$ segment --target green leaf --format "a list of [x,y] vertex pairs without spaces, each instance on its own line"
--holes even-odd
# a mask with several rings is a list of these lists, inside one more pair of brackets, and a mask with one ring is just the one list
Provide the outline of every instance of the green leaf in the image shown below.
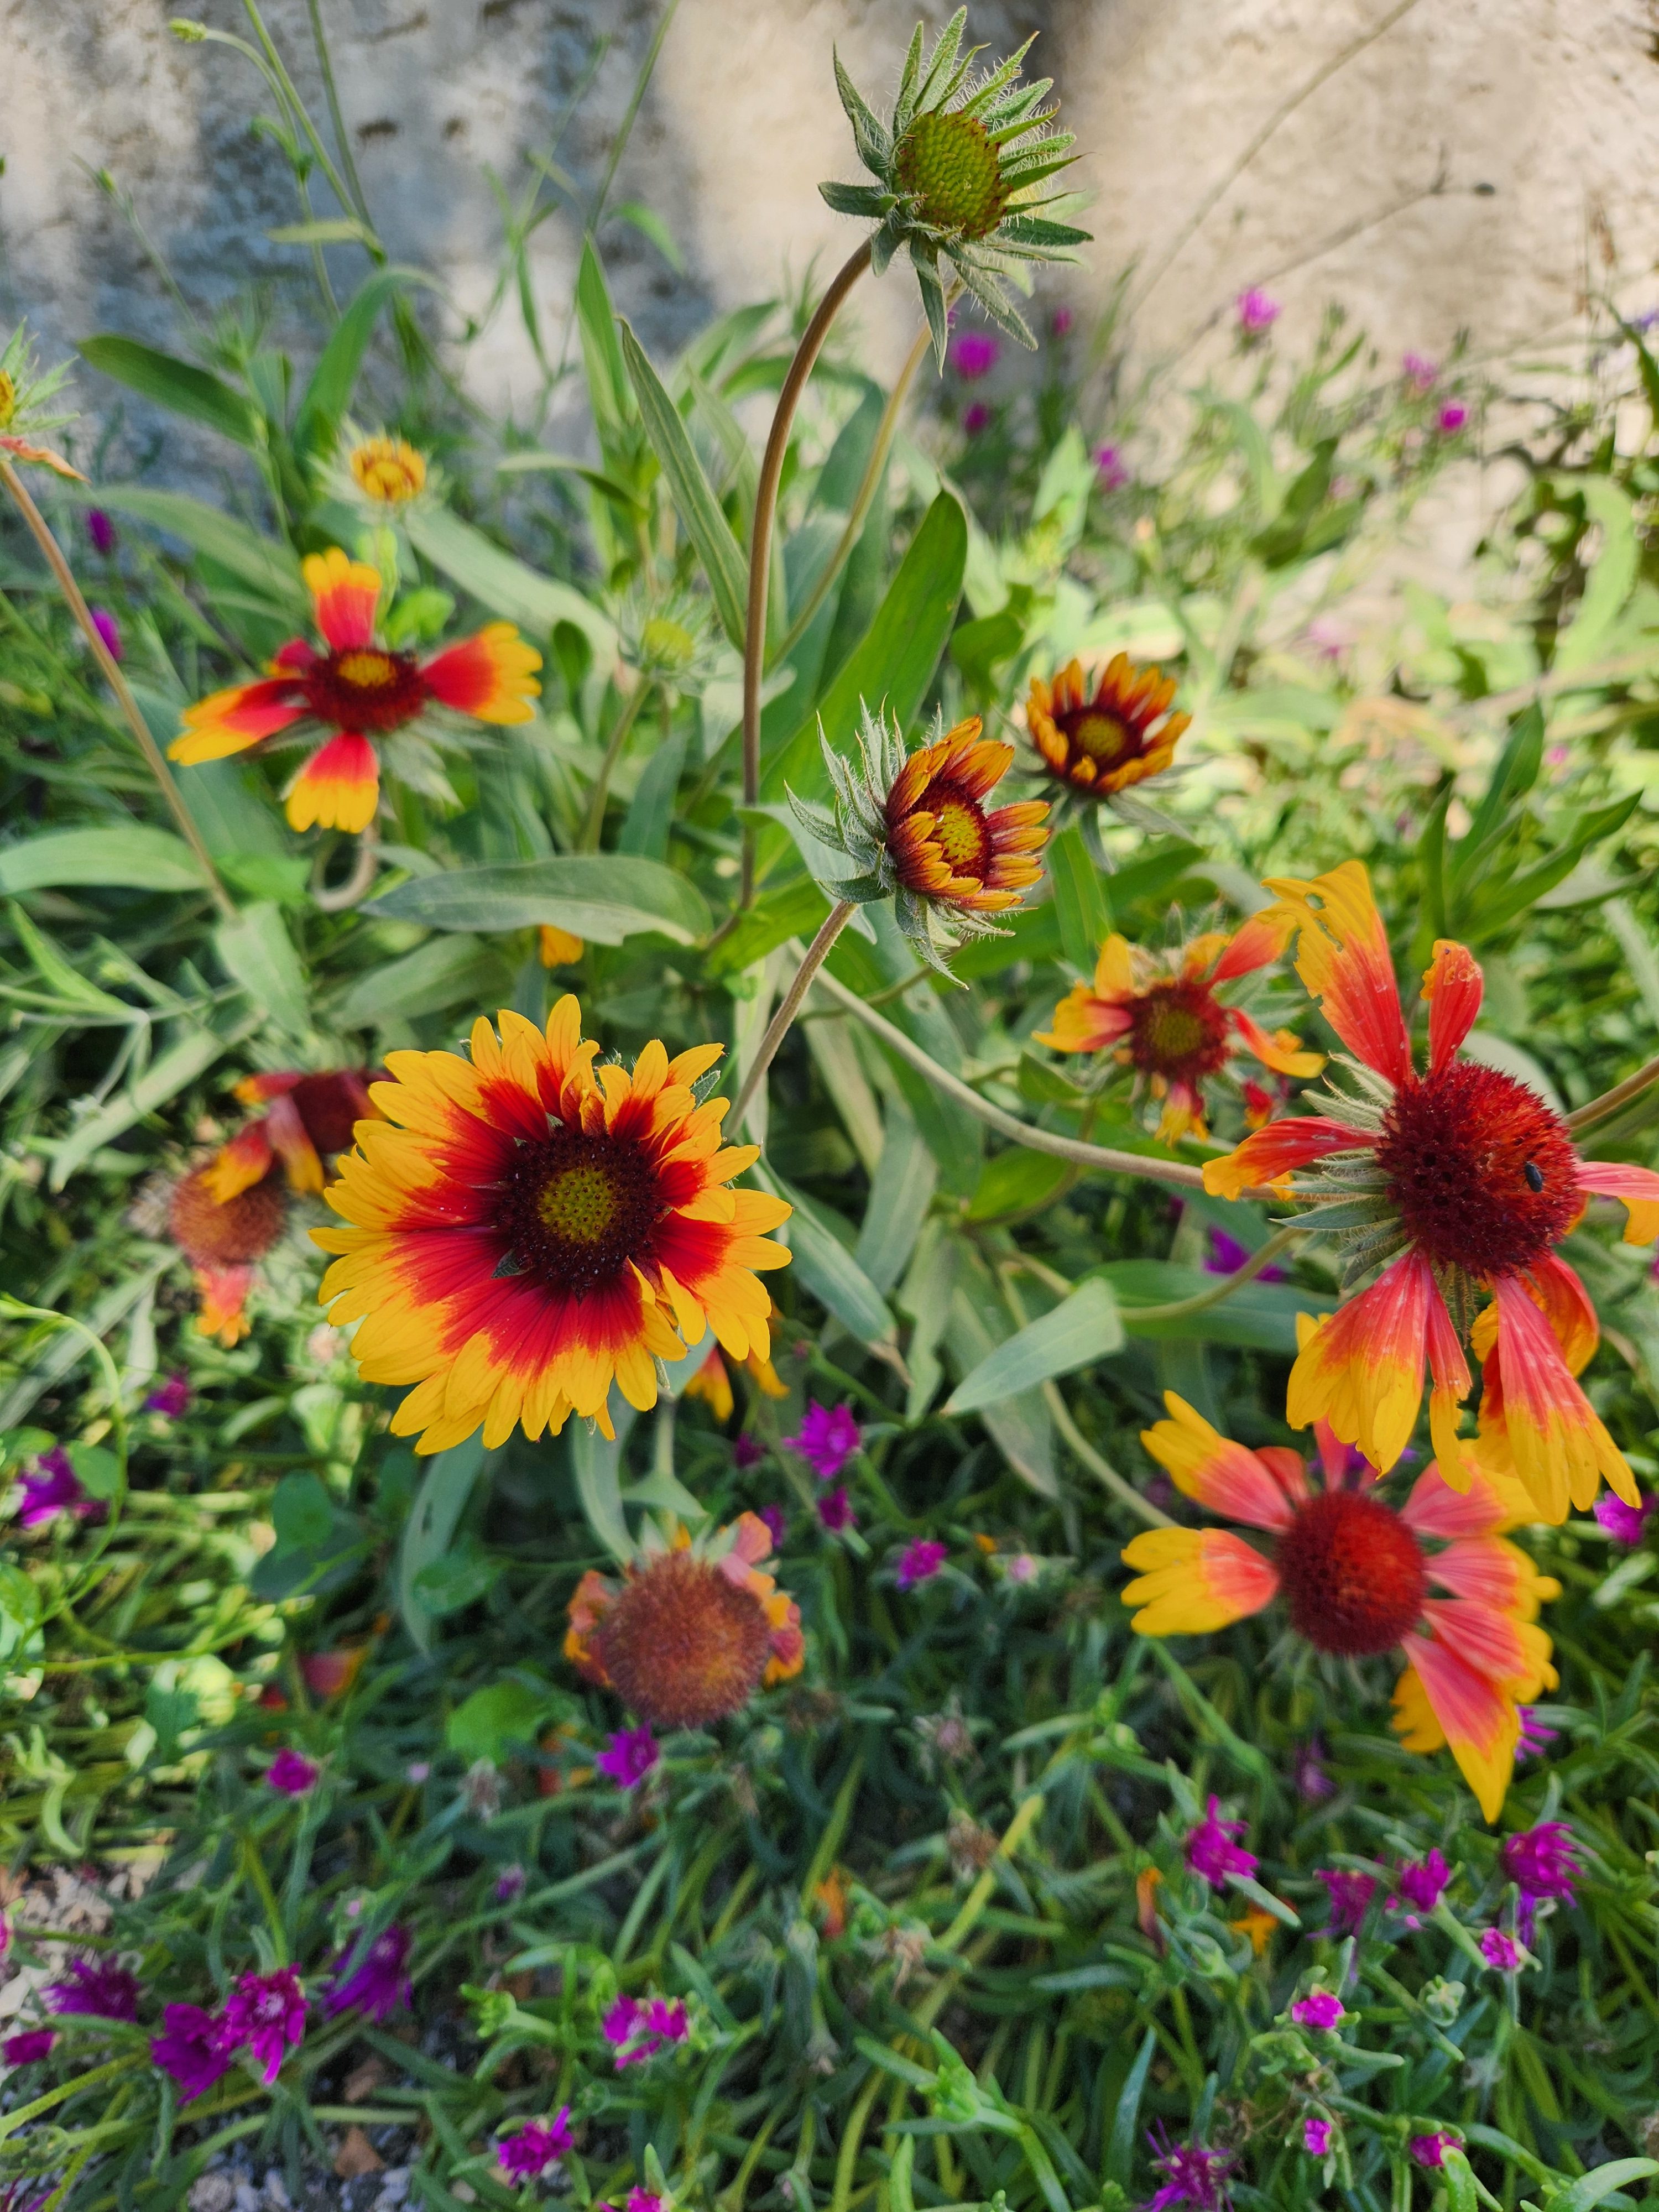
[[497,951],[475,937],[459,934],[432,940],[398,959],[359,976],[333,1000],[329,1010],[333,1024],[344,1029],[371,1029],[434,1014],[465,1001],[489,998],[510,988],[510,974]]
[[[390,267],[372,270],[340,315],[316,363],[296,413],[293,433],[294,446],[301,453],[323,454],[332,447],[342,419],[352,399],[368,345],[383,308],[406,285],[431,281],[414,269]],[[313,242],[294,234],[332,228],[329,222],[297,226],[288,236],[295,243]],[[344,236],[360,237],[362,227],[348,217]],[[285,234],[275,232],[267,234],[280,240]]]
[[146,1116],[168,1103],[229,1049],[258,1027],[258,1017],[252,1012],[238,1012],[222,1029],[192,1028],[151,1063],[137,1082],[70,1130],[52,1150],[50,1187],[58,1191],[82,1163]]
[[659,933],[685,945],[708,935],[714,924],[708,908],[694,884],[660,862],[634,855],[584,854],[495,864],[410,879],[369,904],[368,912],[445,931],[498,933],[550,923],[592,941],[612,945],[637,934]]
[[100,1447],[74,1441],[64,1449],[75,1474],[90,1497],[106,1502],[113,1499],[120,1491],[122,1481],[120,1461],[114,1455]]
[[1335,1310],[1336,1298],[1291,1285],[1251,1281],[1215,1304],[1188,1315],[1163,1320],[1142,1319],[1136,1308],[1184,1300],[1216,1289],[1218,1279],[1206,1270],[1148,1258],[1105,1263],[1094,1272],[1116,1295],[1122,1323],[1128,1334],[1158,1340],[1216,1343],[1266,1350],[1293,1357],[1297,1349],[1295,1317],[1299,1311],[1317,1316]]
[[437,1618],[464,1608],[485,1594],[496,1580],[499,1571],[476,1538],[469,1536],[450,1553],[423,1567],[415,1577],[413,1587],[416,1596],[428,1613]]
[[189,495],[139,486],[113,485],[90,489],[81,495],[84,503],[131,516],[185,542],[272,601],[281,618],[309,621],[311,603],[293,556],[231,516]]
[[802,1194],[759,1165],[754,1172],[763,1187],[786,1199],[795,1210],[786,1228],[795,1273],[810,1293],[853,1334],[866,1345],[890,1346],[896,1344],[896,1328],[892,1314],[876,1287]]
[[[945,1343],[958,1376],[966,1376],[987,1361],[1011,1334],[1009,1318],[986,1265],[970,1248],[957,1243],[957,1277],[945,1325]],[[981,1407],[979,1417],[1010,1465],[1031,1488],[1051,1500],[1060,1494],[1054,1464],[1053,1421],[1040,1393],[1034,1389]]]
[[245,909],[235,920],[221,923],[215,933],[215,948],[228,975],[246,993],[253,1006],[262,1012],[270,1024],[293,1038],[303,1037],[311,1027],[306,974],[276,905],[264,902]]
[[584,242],[575,290],[575,306],[591,410],[602,447],[609,460],[632,416],[628,380],[617,333],[617,320],[599,258],[591,239]]
[[767,954],[795,936],[809,941],[828,914],[830,900],[811,878],[802,878],[763,896],[710,951],[704,963],[706,975],[712,980],[741,971],[764,958]]
[[1442,2154],[1441,2174],[1444,2187],[1446,2212],[1480,2212],[1474,2178],[1466,2156],[1459,2148],[1448,2147]]
[[1048,1199],[1068,1173],[1067,1162],[1056,1157],[1011,1146],[986,1160],[965,1216],[971,1221],[984,1221],[1036,1207]]
[[211,373],[127,337],[100,334],[79,343],[76,349],[92,368],[176,413],[204,424],[249,451],[261,452],[264,442],[255,411],[245,398]]
[[1098,869],[1088,852],[1080,827],[1074,822],[1050,841],[1048,855],[1060,940],[1066,959],[1080,975],[1092,979],[1101,945],[1110,930],[1108,899]]
[[1096,882],[1106,910],[1109,925],[1120,925],[1138,902],[1157,901],[1167,905],[1164,896],[1170,887],[1204,860],[1201,848],[1183,839],[1163,841],[1144,850],[1136,859],[1106,876],[1097,874]]
[[35,1584],[25,1570],[10,1560],[0,1560],[0,1662],[9,1662],[39,1627],[41,1611],[40,1595]]
[[404,517],[404,529],[417,551],[489,611],[516,623],[535,636],[544,639],[560,620],[571,623],[588,637],[596,655],[608,662],[617,653],[615,628],[597,607],[572,586],[543,575],[493,543],[483,533],[440,507],[416,507]]
[[1157,2031],[1149,2028],[1118,2100],[1104,2165],[1105,2179],[1126,2188],[1132,2177],[1140,2106],[1149,2071],[1158,2047]]
[[617,849],[622,854],[665,862],[674,816],[674,805],[686,750],[686,737],[682,731],[659,742],[645,763],[617,840]]
[[623,355],[647,433],[665,474],[674,504],[703,566],[719,619],[732,644],[741,652],[744,640],[748,565],[708,481],[676,406],[626,322],[618,323]]
[[580,1423],[571,1431],[570,1457],[577,1492],[590,1528],[616,1559],[623,1563],[632,1559],[635,1549],[623,1510],[620,1480],[622,1455],[634,1417],[633,1408],[623,1406],[613,1421],[617,1434],[605,1438],[592,1423]]
[[450,1714],[445,1730],[446,1747],[470,1761],[484,1759],[498,1762],[511,1747],[533,1747],[537,1726],[553,1702],[550,1692],[510,1676],[477,1690]]
[[398,1607],[413,1642],[422,1654],[430,1653],[433,1618],[414,1587],[420,1572],[447,1553],[479,1475],[496,1455],[484,1452],[481,1432],[428,1461],[422,1486],[404,1526],[399,1547],[396,1580]]
[[277,1485],[271,1502],[271,1519],[279,1551],[312,1550],[325,1542],[334,1524],[335,1510],[332,1498],[320,1478],[312,1471],[289,1473]]
[[1601,526],[1601,545],[1590,568],[1577,611],[1557,642],[1553,665],[1557,674],[1587,668],[1607,651],[1615,623],[1637,580],[1642,555],[1632,495],[1608,476],[1589,474],[1557,478],[1557,490],[1563,498],[1581,497],[1590,521]]
[[652,243],[677,275],[684,275],[685,264],[678,245],[666,224],[656,211],[642,203],[629,200],[615,205],[607,211],[612,219],[629,222]]
[[969,539],[962,507],[951,494],[941,491],[927,512],[866,633],[817,707],[764,767],[762,792],[768,799],[783,799],[787,787],[804,798],[818,797],[828,787],[819,748],[819,727],[835,750],[849,753],[865,701],[873,708],[882,703],[907,728],[920,709],[949,637],[961,595]]
[[959,1382],[942,1410],[947,1414],[963,1414],[999,1404],[1058,1376],[1071,1373],[1121,1349],[1125,1342],[1125,1328],[1111,1288],[1097,1277],[1087,1279],[1051,1310],[1002,1342]]
[[1632,2157],[1605,2163],[1575,2180],[1567,2189],[1550,2199],[1549,2212],[1590,2212],[1613,2192],[1637,2181],[1650,2179],[1659,2173],[1659,2162],[1646,2157]]
[[0,848],[0,895],[67,885],[203,893],[206,886],[190,848],[174,835],[134,822],[118,827],[82,829],[52,832]]

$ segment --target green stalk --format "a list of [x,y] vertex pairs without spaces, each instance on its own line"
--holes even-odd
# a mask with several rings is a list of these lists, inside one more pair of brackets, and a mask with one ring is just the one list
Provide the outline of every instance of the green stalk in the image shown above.
[[652,684],[642,677],[627,697],[611,738],[592,790],[580,848],[590,852],[599,850],[610,781],[617,760]]

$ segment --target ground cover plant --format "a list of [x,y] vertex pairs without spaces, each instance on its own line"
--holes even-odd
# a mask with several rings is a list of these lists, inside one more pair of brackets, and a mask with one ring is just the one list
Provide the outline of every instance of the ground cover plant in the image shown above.
[[[1050,86],[949,28],[914,46],[890,101],[838,82],[865,180],[823,187],[849,228],[840,273],[715,319],[673,362],[654,359],[611,302],[605,200],[589,206],[568,352],[541,325],[523,247],[550,201],[512,209],[495,308],[520,311],[547,387],[523,420],[483,421],[455,376],[466,342],[382,248],[355,176],[250,5],[247,41],[182,24],[207,64],[258,68],[316,294],[180,331],[176,354],[106,332],[43,372],[21,330],[0,361],[3,1346],[2,2204],[23,2208],[603,2204],[631,2212],[1158,2207],[1639,2205],[1657,2177],[1654,1689],[1659,949],[1656,369],[1642,327],[1598,308],[1582,355],[1538,369],[1395,359],[1331,318],[1306,358],[1277,344],[1270,297],[1241,294],[1229,356],[1182,392],[1073,319],[1065,259],[1091,251]],[[1413,574],[1412,514],[1487,438],[1523,465],[1452,598]],[[159,402],[203,465],[191,492],[109,465],[73,408]],[[850,317],[872,283],[914,288],[916,343],[890,387],[861,368]],[[579,383],[592,442],[553,451],[544,424]]]

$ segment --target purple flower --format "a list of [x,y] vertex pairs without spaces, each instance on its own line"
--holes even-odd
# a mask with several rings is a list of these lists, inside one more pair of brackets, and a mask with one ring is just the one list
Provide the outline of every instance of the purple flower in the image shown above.
[[1251,288],[1238,295],[1235,304],[1239,331],[1246,339],[1255,339],[1265,334],[1277,320],[1281,312],[1281,305],[1259,289]]
[[1072,310],[1062,304],[1054,308],[1050,317],[1050,330],[1055,337],[1064,337],[1069,334],[1073,327],[1073,317]]
[[1517,1923],[1523,1942],[1530,1943],[1534,1929],[1536,1904],[1544,1900],[1576,1901],[1576,1880],[1582,1872],[1576,1840],[1567,1823],[1552,1820],[1505,1838],[1499,1847],[1498,1858],[1503,1875],[1516,1885],[1519,1893]]
[[636,2187],[631,2190],[626,2202],[626,2212],[664,2212],[665,2200],[662,2197]]
[[1518,1972],[1523,1962],[1524,1954],[1521,1946],[1505,1932],[1497,1928],[1488,1928],[1479,1937],[1479,1948],[1488,1966],[1494,1970],[1507,1973]]
[[39,1456],[33,1471],[24,1473],[21,1479],[22,1494],[18,1516],[19,1526],[31,1529],[67,1510],[85,1522],[102,1521],[106,1510],[102,1502],[89,1498],[62,1448],[55,1447]]
[[1183,1849],[1187,1868],[1213,1886],[1218,1886],[1232,1875],[1252,1876],[1260,1863],[1257,1857],[1240,1846],[1247,1828],[1243,1821],[1223,1821],[1218,1818],[1219,1800],[1213,1796],[1209,1797],[1206,1820],[1189,1832]]
[[304,2037],[307,2002],[298,1975],[286,1966],[267,1973],[246,1972],[240,1978],[225,2006],[222,2032],[226,2050],[234,2051],[245,2045],[268,2087],[275,2081],[289,2046],[297,2046]]
[[967,331],[957,336],[951,343],[950,352],[951,364],[963,381],[975,381],[990,373],[1000,358],[1001,349],[998,339],[988,331]]
[[1174,2145],[1161,2125],[1147,2136],[1155,2154],[1152,2162],[1165,2183],[1148,2201],[1144,2212],[1166,2212],[1166,2208],[1182,2205],[1196,2208],[1196,2212],[1219,2212],[1228,2201],[1221,2186],[1222,2177],[1231,2162],[1231,2154],[1207,2150],[1195,2144]]
[[781,1552],[784,1543],[787,1528],[786,1516],[782,1507],[775,1503],[770,1503],[758,1509],[757,1516],[766,1527],[771,1537],[774,1552]]
[[[1205,1262],[1205,1271],[1223,1275],[1233,1273],[1246,1264],[1251,1255],[1249,1249],[1218,1228],[1210,1231],[1210,1253]],[[1260,1270],[1256,1279],[1264,1282],[1285,1280],[1285,1271],[1272,1265]]]
[[941,1541],[925,1538],[913,1540],[904,1550],[896,1573],[897,1587],[908,1589],[934,1577],[942,1568],[948,1555],[948,1547]]
[[1442,405],[1437,413],[1436,420],[1437,430],[1443,436],[1453,436],[1464,430],[1468,420],[1468,409],[1461,402],[1450,401]]
[[601,2019],[602,2033],[616,2051],[617,2069],[651,2059],[665,2047],[686,2041],[690,2033],[689,2016],[684,2002],[662,1999],[638,2000],[622,1994]]
[[595,1757],[594,1766],[623,1790],[635,1787],[659,1763],[661,1753],[649,1725],[616,1732],[610,1736],[607,1748]]
[[83,519],[88,537],[95,551],[100,556],[107,557],[114,549],[116,534],[111,517],[102,510],[92,507],[87,511]]
[[325,2012],[330,2018],[356,2005],[377,2024],[382,2023],[398,2005],[408,2005],[411,1996],[410,1982],[404,1967],[414,1943],[413,1931],[395,1922],[364,1948],[359,1941],[340,1954],[332,1970],[333,1985],[325,2001]]
[[120,629],[115,617],[105,609],[94,607],[89,611],[93,625],[112,659],[118,662],[124,657]]
[[56,2040],[54,2030],[42,2027],[22,2031],[6,2039],[0,2045],[0,2052],[9,2065],[20,2066],[37,2062],[49,2054]]
[[986,428],[991,420],[991,410],[985,403],[976,400],[970,403],[963,410],[962,420],[963,430],[969,436],[975,436]]
[[1324,1765],[1325,1748],[1321,1739],[1316,1736],[1297,1748],[1292,1765],[1291,1774],[1292,1784],[1298,1796],[1304,1802],[1314,1803],[1321,1802],[1334,1795],[1337,1790]]
[[[1395,1893],[1413,1909],[1413,1913],[1430,1913],[1437,1907],[1451,1877],[1451,1870],[1442,1852],[1436,1846],[1422,1860],[1401,1862],[1395,1871]],[[1417,1925],[1414,1917],[1408,1923]]]
[[181,1373],[176,1372],[170,1375],[145,1397],[143,1410],[161,1413],[170,1418],[179,1418],[189,1409],[193,1394],[186,1377]]
[[277,1753],[266,1772],[265,1779],[268,1785],[283,1795],[295,1797],[306,1795],[316,1784],[320,1770],[317,1765],[291,1747],[284,1747]]
[[1018,1587],[1035,1583],[1039,1571],[1036,1559],[1030,1553],[1021,1552],[1006,1556],[1004,1563],[1004,1573],[1006,1580]]
[[855,1514],[845,1485],[838,1485],[819,1499],[817,1510],[823,1528],[830,1533],[841,1533],[855,1524]]
[[506,1905],[516,1900],[525,1889],[527,1878],[526,1870],[521,1865],[514,1864],[503,1869],[495,1880],[493,1890],[494,1901],[500,1905]]
[[1517,1763],[1529,1758],[1543,1757],[1550,1743],[1559,1739],[1561,1731],[1544,1725],[1537,1717],[1536,1708],[1522,1705],[1516,1709],[1521,1729],[1515,1753]]
[[[738,1435],[731,1443],[734,1463],[740,1469],[745,1469],[757,1463],[765,1457],[765,1447],[758,1439],[745,1432]],[[767,1508],[762,1510],[762,1517],[765,1519]]]
[[569,2107],[566,2105],[548,2120],[533,2120],[514,2134],[498,2142],[497,2160],[503,2172],[512,2180],[522,2182],[540,2179],[556,2160],[571,2148],[573,2142]]
[[[164,2033],[152,2039],[150,2048],[153,2063],[173,2078],[179,2092],[180,2103],[187,2104],[204,2093],[230,2069],[233,2048],[225,2016],[210,2014],[194,2003],[167,2004],[164,2011]],[[281,2062],[280,2039],[276,2060],[268,2080],[272,2079]],[[301,2024],[303,2027],[303,2008],[301,2004]]]
[[64,1972],[64,1978],[47,1986],[43,1994],[48,2009],[55,2013],[88,2015],[128,2022],[136,2021],[143,1987],[136,1976],[111,1960],[79,1958],[72,1961]]
[[1114,442],[1105,442],[1097,448],[1094,456],[1095,465],[1101,489],[1109,493],[1121,489],[1130,481],[1131,473],[1122,457],[1121,450]]
[[836,1480],[848,1459],[860,1447],[861,1431],[847,1406],[828,1408],[809,1402],[804,1412],[799,1433],[785,1440],[811,1465],[817,1480],[827,1484]]
[[1659,1498],[1646,1496],[1639,1505],[1633,1508],[1609,1490],[1596,1498],[1592,1512],[1599,1524],[1617,1542],[1632,1547],[1643,1540],[1647,1519],[1659,1505]]
[[1330,2151],[1333,2136],[1333,2124],[1327,2119],[1310,2117],[1304,2120],[1303,2147],[1307,2154],[1322,2157]]
[[1290,2009],[1291,2019],[1299,2025],[1322,2030],[1333,2030],[1344,2016],[1344,2008],[1339,1998],[1329,1990],[1316,1990],[1293,2002]]
[[1326,1885],[1330,1899],[1331,1918],[1322,1933],[1332,1936],[1359,1933],[1377,1886],[1376,1878],[1364,1873],[1329,1869],[1315,1869],[1316,1878]]
[[1403,356],[1401,364],[1402,374],[1408,385],[1420,396],[1427,393],[1437,380],[1439,372],[1437,364],[1417,353],[1409,351]]
[[1443,2164],[1444,2154],[1448,2149],[1462,2148],[1461,2139],[1451,2132],[1441,2130],[1410,2137],[1407,2148],[1413,2160],[1425,2168],[1439,2169]]

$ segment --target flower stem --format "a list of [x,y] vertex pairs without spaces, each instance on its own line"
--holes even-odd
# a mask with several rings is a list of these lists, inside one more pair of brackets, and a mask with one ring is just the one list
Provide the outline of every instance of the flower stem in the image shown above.
[[1614,1087],[1565,1116],[1567,1127],[1575,1133],[1606,1119],[1659,1079],[1659,1057],[1650,1060]]
[[1159,1304],[1125,1307],[1125,1313],[1138,1322],[1180,1320],[1218,1304],[1253,1279],[1282,1254],[1291,1249],[1305,1232],[1294,1223],[1280,1228],[1237,1269],[1219,1279],[1214,1285],[1184,1299]]
[[651,686],[642,677],[627,698],[611,734],[593,788],[583,835],[582,849],[589,852],[599,850],[610,781],[618,758]]
[[325,886],[320,858],[312,881],[310,894],[313,904],[319,912],[334,913],[349,909],[361,902],[373,884],[379,863],[377,827],[372,822],[359,837],[357,854],[350,872],[337,887]]
[[807,991],[854,908],[853,902],[836,902],[802,958],[795,975],[763,1037],[755,1057],[744,1077],[731,1117],[731,1128],[740,1134],[749,1104],[794,1019]]
[[[779,485],[794,415],[813,367],[835,318],[854,285],[870,264],[871,251],[868,239],[861,242],[832,281],[800,340],[781,390],[761,466],[750,538],[744,656],[742,728],[744,805],[753,808],[759,799],[760,715],[771,541]],[[748,908],[754,895],[755,833],[753,823],[744,823],[739,908]]]
[[11,462],[0,454],[0,480],[19,509],[47,562],[68,605],[121,708],[133,735],[223,916],[233,920],[238,911],[220,878],[197,824],[185,806],[155,739],[118,666],[97,629],[77,583],[53,533]]
[[891,1050],[988,1126],[1025,1147],[1103,1170],[1139,1176],[1182,1188],[1203,1189],[1203,1170],[1195,1165],[1099,1146],[1033,1127],[980,1097],[969,1085],[938,1064],[903,1031],[872,1010],[854,994],[826,971],[817,980],[835,1001],[866,1025]]
[[1052,1381],[1043,1383],[1042,1395],[1056,1428],[1074,1455],[1123,1506],[1152,1528],[1176,1526],[1169,1516],[1145,1498],[1098,1453],[1078,1428],[1058,1388]]

